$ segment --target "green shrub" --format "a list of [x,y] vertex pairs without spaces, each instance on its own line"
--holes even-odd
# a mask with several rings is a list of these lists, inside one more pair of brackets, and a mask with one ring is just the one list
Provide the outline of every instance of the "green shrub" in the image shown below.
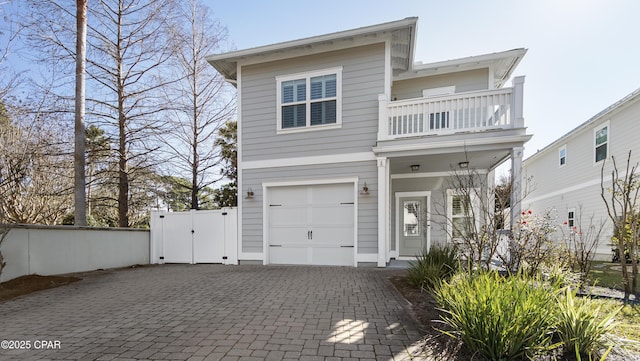
[[601,315],[600,308],[596,303],[589,299],[581,298],[577,298],[575,292],[568,288],[558,299],[557,318],[556,323],[557,333],[567,351],[571,352],[575,351],[578,361],[582,357],[587,357],[590,359],[602,350],[610,348],[614,345],[607,337],[609,333],[614,327],[614,318],[620,311],[622,307],[615,310],[604,315]]
[[471,351],[492,360],[504,360],[521,359],[527,356],[532,356],[550,345],[553,332],[554,314],[550,308],[555,306],[558,288],[554,286],[543,286],[539,279],[527,279],[515,274],[505,278],[492,271],[484,271],[474,274],[458,274],[449,281],[441,284],[435,291],[436,299],[443,311],[442,322],[451,327],[453,331],[441,331],[450,336],[460,338]]
[[458,269],[457,253],[455,249],[450,247],[445,247],[433,246],[430,251],[425,250],[418,256],[416,261],[412,261],[408,270],[407,278],[410,283],[421,290],[432,290],[443,280],[449,279]]

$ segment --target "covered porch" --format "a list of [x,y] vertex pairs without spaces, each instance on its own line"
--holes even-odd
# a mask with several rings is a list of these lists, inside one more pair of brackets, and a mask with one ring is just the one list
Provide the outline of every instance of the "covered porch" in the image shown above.
[[514,223],[521,211],[520,207],[522,176],[521,172],[523,145],[531,137],[522,131],[511,130],[495,132],[483,136],[451,135],[428,139],[412,139],[406,144],[386,144],[379,142],[380,146],[375,148],[378,170],[378,234],[382,236],[378,245],[378,266],[383,267],[392,259],[400,260],[413,259],[425,249],[449,243],[455,235],[455,229],[452,225],[466,215],[460,211],[459,197],[462,178],[473,177],[472,187],[476,188],[475,194],[489,202],[496,183],[496,168],[507,161],[510,166],[511,190],[511,214],[506,223]]

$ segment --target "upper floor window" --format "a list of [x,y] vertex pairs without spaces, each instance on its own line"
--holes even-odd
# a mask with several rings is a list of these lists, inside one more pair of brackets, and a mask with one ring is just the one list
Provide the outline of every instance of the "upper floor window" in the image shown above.
[[277,77],[277,132],[286,132],[300,130],[335,128],[341,126],[341,91],[342,67]]
[[567,221],[567,225],[571,228],[573,228],[575,225],[575,209],[569,209],[568,212]]
[[559,149],[559,166],[561,167],[565,165],[566,165],[567,159],[567,146],[565,145]]
[[609,125],[608,123],[598,128],[596,128],[594,132],[594,147],[595,161],[596,163],[605,159],[608,157],[609,133],[608,131]]

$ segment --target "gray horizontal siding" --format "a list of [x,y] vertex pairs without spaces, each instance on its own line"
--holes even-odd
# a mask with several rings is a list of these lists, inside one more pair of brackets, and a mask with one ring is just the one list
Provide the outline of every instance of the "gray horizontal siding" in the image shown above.
[[[254,65],[244,66],[241,73],[242,115],[241,121],[242,155],[244,161],[249,161],[300,156],[309,156],[350,153],[370,151],[376,141],[378,125],[378,94],[384,93],[384,73],[385,67],[384,44],[372,45],[285,60]],[[342,66],[342,128],[276,135],[276,76],[335,67]]]
[[488,69],[480,69],[448,74],[437,75],[405,80],[395,81],[392,86],[392,99],[397,98],[398,100],[422,97],[422,89],[428,89],[455,85],[457,93],[482,90],[488,89]]
[[[619,171],[624,172],[628,150],[632,151],[632,165],[640,161],[640,143],[636,141],[640,130],[640,100],[614,112],[580,132],[574,134],[556,146],[546,149],[535,157],[526,161],[524,167],[525,175],[531,179],[527,196],[523,204],[539,214],[550,208],[558,214],[560,225],[566,218],[566,210],[572,208],[579,209],[582,205],[583,223],[588,223],[593,215],[595,224],[607,218],[605,206],[600,195],[601,191],[599,181],[601,177],[602,163],[594,164],[594,130],[609,120],[609,155],[615,156]],[[609,256],[610,248],[607,244],[612,233],[610,224],[608,224],[599,249],[600,258]],[[566,144],[567,148],[567,164],[559,168],[559,148]],[[607,181],[611,176],[612,166],[611,157],[606,161],[604,173]],[[589,181],[599,184],[572,190]],[[562,190],[562,194],[548,197],[548,195]]]
[[241,251],[263,253],[263,194],[262,184],[266,182],[289,181],[301,181],[334,178],[359,177],[359,188],[366,182],[369,188],[370,196],[358,195],[358,254],[377,253],[377,166],[375,161],[365,162],[344,163],[325,165],[314,165],[290,167],[281,167],[265,169],[252,169],[243,171],[243,193],[250,186],[256,195],[250,200],[242,199],[243,204],[242,219],[243,230]]

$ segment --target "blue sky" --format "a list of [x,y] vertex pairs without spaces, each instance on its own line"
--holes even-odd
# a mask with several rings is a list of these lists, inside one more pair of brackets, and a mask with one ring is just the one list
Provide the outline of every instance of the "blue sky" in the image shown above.
[[339,31],[391,21],[413,16],[419,17],[415,61],[431,62],[501,51],[522,47],[530,49],[513,75],[525,75],[525,122],[534,138],[526,145],[525,156],[529,156],[588,119],[606,107],[640,87],[640,17],[640,0],[537,0],[533,1],[489,0],[478,1],[464,0],[432,1],[402,0],[385,1],[367,0],[326,0],[319,2],[282,0],[260,1],[237,0],[233,1],[205,0],[218,20],[228,28],[230,41],[237,50]]

